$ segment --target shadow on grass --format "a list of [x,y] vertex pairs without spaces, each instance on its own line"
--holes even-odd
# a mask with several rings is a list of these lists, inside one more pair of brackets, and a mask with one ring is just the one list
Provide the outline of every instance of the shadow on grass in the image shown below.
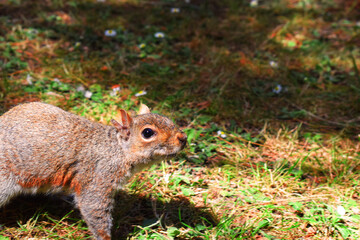
[[[144,228],[153,224],[155,228],[169,226],[181,227],[185,224],[191,226],[199,224],[210,226],[216,226],[217,223],[215,218],[209,210],[196,207],[185,198],[181,199],[174,199],[167,203],[158,200],[131,194],[121,191],[116,195],[116,199],[115,207],[113,211],[113,239],[126,239],[131,233],[135,233],[140,230],[137,226]],[[71,197],[55,194],[57,195],[26,195],[17,197],[8,204],[0,209],[0,222],[1,230],[6,232],[6,236],[12,237],[21,236],[23,234],[16,232],[7,233],[6,228],[19,228],[19,223],[24,225],[33,220],[37,223],[29,227],[33,228],[38,224],[42,225],[41,231],[45,232],[44,228],[53,232],[63,232],[68,230],[61,229],[61,224],[57,225],[56,221],[66,222],[65,227],[71,225],[86,226],[80,222],[81,216],[79,210],[73,206]],[[82,228],[75,232],[82,231],[83,236],[91,233]],[[154,224],[160,217],[159,224]],[[28,226],[22,231],[29,231]],[[60,229],[51,229],[55,226]],[[41,233],[42,236],[46,233]]]
[[135,231],[136,229],[135,225],[144,227],[149,226],[155,223],[159,220],[157,226],[161,226],[163,228],[171,226],[179,228],[184,226],[184,224],[194,227],[198,224],[209,226],[217,226],[217,221],[214,215],[207,209],[197,207],[190,203],[189,199],[184,197],[170,200],[169,202],[165,202],[155,199],[151,199],[147,197],[142,197],[138,195],[130,195],[125,192],[121,192],[116,197],[116,205],[114,211],[114,231],[113,236],[117,239],[123,239],[130,233]]
[[[130,85],[150,89],[147,98],[156,102],[165,102],[177,111],[180,106],[196,106],[207,102],[209,107],[200,109],[199,114],[218,116],[217,121],[235,120],[240,127],[260,130],[267,121],[274,129],[278,129],[284,124],[292,129],[301,123],[306,131],[339,133],[353,137],[359,129],[358,114],[360,110],[359,99],[359,86],[358,79],[346,70],[334,63],[329,65],[318,56],[329,55],[338,48],[327,35],[309,38],[315,45],[306,49],[289,49],[268,36],[281,30],[289,33],[301,31],[294,26],[288,29],[282,27],[306,14],[307,18],[337,22],[335,12],[341,15],[341,9],[331,9],[335,16],[324,18],[322,11],[316,9],[309,11],[299,8],[278,7],[269,9],[249,8],[248,1],[226,1],[222,3],[214,0],[204,1],[196,0],[182,6],[182,14],[175,16],[168,13],[173,4],[155,0],[152,4],[145,2],[137,4],[125,3],[101,3],[60,1],[56,4],[33,0],[23,1],[19,4],[0,4],[0,12],[10,19],[5,25],[0,22],[0,35],[5,35],[13,31],[13,26],[31,27],[47,32],[47,38],[56,41],[67,41],[71,46],[79,42],[88,49],[69,52],[67,47],[59,47],[56,52],[56,57],[52,56],[44,62],[58,66],[55,57],[70,65],[76,66],[83,58],[89,61],[82,65],[87,80],[96,79],[96,83],[108,87],[114,84]],[[154,45],[158,59],[137,57],[137,52],[132,50],[136,45],[145,40]],[[117,28],[126,28],[126,34],[119,34],[118,38],[108,38],[104,36],[104,29]],[[153,39],[153,34],[160,30],[165,32],[167,36],[166,41],[161,42]],[[270,59],[279,61],[279,69],[273,70],[265,66]],[[106,62],[116,71],[99,73],[99,67]],[[305,69],[308,58],[325,63]],[[280,94],[276,94],[272,91],[278,83],[285,90]],[[344,48],[350,48],[358,40],[341,43]],[[328,32],[326,23],[318,32]],[[335,53],[346,57],[348,52],[340,51]],[[357,16],[356,11],[351,11],[353,17]],[[122,69],[130,76],[122,75]],[[327,72],[325,68],[331,68],[331,73]]]

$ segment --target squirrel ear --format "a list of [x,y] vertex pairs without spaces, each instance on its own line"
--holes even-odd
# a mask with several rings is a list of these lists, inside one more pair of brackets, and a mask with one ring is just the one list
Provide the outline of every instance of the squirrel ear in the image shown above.
[[116,120],[112,119],[111,118],[111,122],[118,131],[120,131],[124,130],[123,126],[118,122]]
[[123,127],[130,128],[130,126],[132,123],[132,119],[126,111],[122,109],[121,108],[118,115],[120,120]]
[[146,114],[150,113],[150,109],[144,104],[141,104],[139,110],[137,114],[139,115]]
[[132,123],[132,119],[125,111],[121,109],[118,113],[117,116],[120,120],[120,123],[112,118],[111,121],[114,126],[125,140],[129,140],[128,139],[130,135],[130,127]]

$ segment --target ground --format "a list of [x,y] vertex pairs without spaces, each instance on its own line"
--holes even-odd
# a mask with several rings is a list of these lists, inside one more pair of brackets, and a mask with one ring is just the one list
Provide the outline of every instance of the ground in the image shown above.
[[[188,134],[188,147],[173,160],[151,168],[135,176],[122,192],[116,196],[113,233],[114,239],[357,239],[360,234],[360,153],[360,2],[355,0],[274,0],[270,1],[210,0],[155,0],[151,1],[129,0],[47,0],[43,1],[0,0],[0,114],[20,103],[32,101],[43,101],[98,122],[109,124],[118,109],[135,110],[143,103],[174,120]],[[69,196],[21,196],[0,210],[0,239],[85,239],[91,236],[78,211],[74,209]]]

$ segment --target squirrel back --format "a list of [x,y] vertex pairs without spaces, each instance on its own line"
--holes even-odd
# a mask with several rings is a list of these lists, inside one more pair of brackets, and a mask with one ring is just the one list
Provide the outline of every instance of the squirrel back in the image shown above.
[[2,139],[0,150],[1,161],[5,161],[13,175],[17,178],[17,182],[25,188],[34,187],[41,187],[46,188],[52,186],[64,187],[71,188],[76,191],[79,191],[80,186],[86,182],[87,174],[90,179],[89,171],[94,171],[97,163],[102,156],[106,152],[110,155],[116,155],[120,157],[124,155],[121,148],[115,147],[116,143],[116,132],[113,127],[107,126],[90,121],[51,105],[36,102],[34,103],[22,104],[10,110],[0,117],[0,139]]

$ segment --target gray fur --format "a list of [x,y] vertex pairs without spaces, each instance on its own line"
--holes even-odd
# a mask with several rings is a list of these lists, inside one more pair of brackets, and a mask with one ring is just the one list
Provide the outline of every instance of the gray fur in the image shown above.
[[[168,118],[152,113],[143,114],[132,118],[129,126],[125,120],[122,125],[128,135],[125,139],[123,130],[93,122],[51,105],[36,102],[19,105],[0,117],[0,206],[4,205],[13,197],[21,193],[52,192],[61,190],[75,195],[75,202],[94,236],[98,239],[110,239],[112,222],[111,214],[114,192],[122,186],[130,176],[160,159],[171,157],[184,147],[186,140],[186,135],[179,130]],[[141,134],[145,126],[156,130],[156,136],[150,139],[143,139]]]

